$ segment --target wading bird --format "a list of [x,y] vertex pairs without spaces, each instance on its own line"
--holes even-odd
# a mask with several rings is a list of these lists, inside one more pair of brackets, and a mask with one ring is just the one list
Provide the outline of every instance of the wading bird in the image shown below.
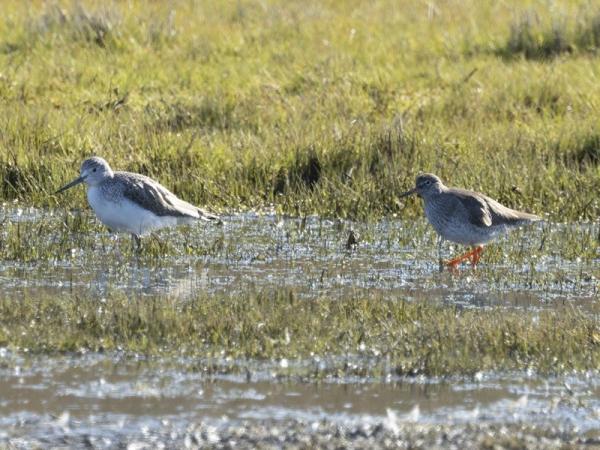
[[404,197],[415,193],[423,199],[425,214],[429,222],[441,237],[453,242],[474,247],[470,251],[445,263],[454,269],[463,261],[470,260],[474,267],[479,261],[484,244],[512,228],[541,220],[541,218],[535,215],[511,209],[480,193],[462,189],[448,187],[434,174],[421,174],[416,177],[416,187],[404,193],[399,197]]
[[218,221],[218,217],[180,199],[175,195],[156,181],[144,175],[121,171],[113,171],[107,162],[102,158],[95,156],[83,161],[80,170],[80,176],[56,191],[57,194],[81,183],[88,184],[87,194],[88,202],[101,222],[112,230],[127,232],[131,234],[138,248],[140,244],[140,237],[153,230],[165,227],[194,223],[199,220]]

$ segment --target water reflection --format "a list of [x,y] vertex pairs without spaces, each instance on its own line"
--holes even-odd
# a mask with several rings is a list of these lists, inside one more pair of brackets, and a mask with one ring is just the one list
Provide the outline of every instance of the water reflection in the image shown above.
[[122,420],[121,429],[135,431],[141,426],[156,426],[155,422],[167,419],[172,423],[195,421],[217,421],[226,416],[228,423],[244,420],[276,420],[297,419],[311,421],[327,420],[347,424],[354,422],[371,423],[417,421],[422,424],[508,423],[555,424],[575,426],[583,432],[600,429],[600,379],[596,373],[574,374],[543,379],[527,373],[479,374],[471,379],[394,378],[385,383],[371,383],[365,380],[357,384],[336,381],[317,384],[279,382],[266,376],[250,382],[243,376],[217,376],[193,371],[193,361],[184,360],[138,359],[93,355],[73,357],[39,357],[23,358],[3,350],[0,374],[0,425],[15,427],[19,422],[22,429],[35,433],[35,429],[23,426],[28,420],[47,431],[62,420],[83,432],[92,424],[98,433],[109,433],[110,427]]
[[[253,289],[271,289],[284,288],[295,291],[299,298],[388,295],[423,301],[453,303],[463,307],[485,307],[499,305],[510,307],[546,306],[560,300],[584,304],[598,294],[600,253],[593,261],[573,261],[556,256],[556,249],[540,252],[539,247],[564,241],[570,236],[596,233],[593,225],[560,225],[524,229],[504,238],[498,247],[504,254],[498,263],[487,260],[475,271],[466,268],[457,275],[439,271],[435,234],[423,220],[409,223],[399,220],[386,220],[371,224],[324,220],[316,217],[297,219],[249,214],[226,217],[223,227],[207,226],[162,231],[155,239],[170,244],[173,251],[157,259],[139,258],[121,250],[131,245],[126,235],[112,236],[100,228],[92,234],[90,248],[82,249],[76,236],[64,236],[63,229],[50,223],[63,220],[59,214],[31,210],[16,212],[4,212],[4,221],[50,221],[47,229],[56,234],[44,237],[49,240],[68,239],[73,244],[68,255],[57,255],[28,262],[0,259],[0,290],[9,295],[35,295],[43,292],[59,295],[64,292],[102,296],[113,290],[119,290],[133,296],[169,295],[184,300],[198,293],[233,295]],[[360,237],[353,251],[345,247],[350,230]],[[457,250],[446,245],[443,252],[448,255]]]

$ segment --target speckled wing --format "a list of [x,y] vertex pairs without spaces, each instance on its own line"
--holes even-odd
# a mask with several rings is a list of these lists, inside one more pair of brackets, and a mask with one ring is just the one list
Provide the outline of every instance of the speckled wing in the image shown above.
[[524,224],[541,220],[541,218],[535,215],[511,209],[484,195],[470,191],[458,189],[452,189],[459,200],[469,212],[469,221],[475,225],[482,226],[517,225]]
[[158,216],[163,216],[186,217],[201,219],[203,214],[200,209],[178,198],[171,192],[155,181],[150,178],[138,174],[123,172],[116,172],[114,176],[119,178],[123,186],[123,196],[126,198]]
[[493,224],[492,216],[487,199],[479,194],[471,191],[460,189],[452,188],[451,192],[458,200],[466,212],[469,222],[476,226],[483,227],[489,227]]

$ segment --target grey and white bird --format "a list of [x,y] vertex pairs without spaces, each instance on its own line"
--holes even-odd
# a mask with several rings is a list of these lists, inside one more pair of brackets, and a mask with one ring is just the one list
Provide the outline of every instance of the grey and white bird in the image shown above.
[[156,229],[184,224],[191,224],[199,220],[212,221],[219,221],[218,217],[179,198],[155,180],[140,174],[121,171],[113,171],[103,158],[95,156],[83,161],[80,170],[81,175],[55,192],[57,194],[81,183],[87,183],[87,198],[90,205],[101,222],[113,231],[123,231],[131,234],[139,247],[140,237]]
[[445,239],[453,242],[474,247],[471,251],[445,262],[448,266],[455,268],[463,261],[470,260],[473,266],[479,262],[484,244],[492,240],[501,234],[513,228],[541,220],[539,216],[511,209],[480,193],[463,189],[447,187],[436,175],[426,173],[416,176],[416,187],[402,194],[401,198],[415,193],[423,199],[425,214],[429,222],[440,236]]

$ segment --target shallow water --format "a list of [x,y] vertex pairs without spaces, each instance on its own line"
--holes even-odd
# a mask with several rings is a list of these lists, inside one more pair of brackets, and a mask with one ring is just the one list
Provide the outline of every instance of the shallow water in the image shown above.
[[316,384],[280,382],[265,371],[254,380],[232,375],[208,375],[195,371],[193,361],[130,358],[115,356],[88,355],[73,357],[38,357],[24,358],[2,350],[0,377],[0,425],[4,430],[4,438],[22,436],[52,440],[52,436],[76,436],[111,437],[115,433],[140,436],[150,430],[163,427],[183,431],[189,422],[201,422],[213,425],[262,421],[278,422],[293,419],[310,423],[325,420],[344,426],[371,424],[392,427],[408,423],[431,424],[506,424],[526,422],[531,425],[577,428],[581,433],[593,433],[600,429],[600,378],[594,372],[541,379],[526,373],[493,374],[481,373],[469,379],[388,378],[385,382],[331,380]]
[[[46,232],[26,244],[46,248],[39,251],[44,256],[28,262],[0,257],[0,292],[11,295],[34,295],[46,292],[57,294],[64,292],[103,295],[115,289],[135,295],[167,295],[185,299],[198,292],[225,295],[233,295],[253,289],[291,289],[302,299],[323,296],[342,298],[352,295],[387,295],[422,301],[435,301],[473,307],[503,305],[507,307],[546,307],[559,302],[569,302],[582,306],[598,296],[600,275],[600,250],[585,248],[591,258],[565,258],[560,251],[573,243],[584,246],[591,237],[599,233],[599,224],[562,225],[558,224],[539,225],[515,231],[490,248],[492,262],[485,251],[480,267],[475,271],[464,265],[457,274],[440,270],[436,235],[425,221],[410,222],[387,220],[371,224],[327,220],[311,217],[303,220],[251,214],[225,217],[223,226],[206,225],[190,229],[165,230],[146,240],[169,244],[170,253],[158,258],[131,255],[129,236],[112,235],[100,227],[85,240],[70,238],[59,224],[66,220],[60,214],[30,210],[20,213],[4,210],[0,215],[0,221],[16,221],[33,224],[41,220],[47,223]],[[464,249],[445,244],[442,248],[442,257],[447,258]],[[358,244],[351,249],[346,248],[350,231],[358,235]],[[61,247],[50,247],[48,243],[63,240]],[[84,214],[84,220],[93,221],[89,214]],[[34,224],[30,229],[21,232],[35,232]],[[58,248],[59,252],[43,252]]]
[[[598,298],[600,273],[599,224],[542,224],[518,230],[488,248],[477,271],[464,266],[457,274],[440,269],[435,234],[424,221],[409,222],[393,219],[367,224],[316,218],[294,219],[254,214],[227,216],[222,226],[211,225],[163,231],[145,241],[165,246],[164,256],[132,255],[128,236],[111,234],[95,223],[90,213],[1,209],[0,293],[17,300],[22,296],[74,294],[104,296],[118,290],[134,297],[174,297],[184,301],[200,292],[210,295],[231,296],[254,290],[290,289],[300,298],[374,296],[443,303],[468,308],[547,308],[568,303],[585,312]],[[442,380],[425,378],[329,379],[315,385],[274,378],[272,368],[283,361],[242,362],[253,369],[247,376],[207,374],[197,369],[199,361],[133,358],[120,355],[30,356],[0,350],[0,441],[27,446],[25,437],[58,444],[64,436],[87,436],[99,446],[110,446],[115,434],[143,436],[166,427],[174,434],[199,421],[215,427],[246,421],[284,421],[290,418],[312,421],[379,424],[392,429],[397,423],[528,423],[571,428],[590,434],[600,429],[600,378],[597,373],[574,374],[546,379],[527,373],[479,373],[475,377]],[[443,244],[441,257],[447,258],[462,249]],[[350,231],[358,236],[358,244],[348,249],[347,242]],[[18,242],[9,240],[16,229],[26,237]],[[316,361],[285,361],[285,365],[312,364]],[[72,231],[76,220],[85,223],[80,231]],[[234,365],[238,362],[226,360],[211,364]]]

